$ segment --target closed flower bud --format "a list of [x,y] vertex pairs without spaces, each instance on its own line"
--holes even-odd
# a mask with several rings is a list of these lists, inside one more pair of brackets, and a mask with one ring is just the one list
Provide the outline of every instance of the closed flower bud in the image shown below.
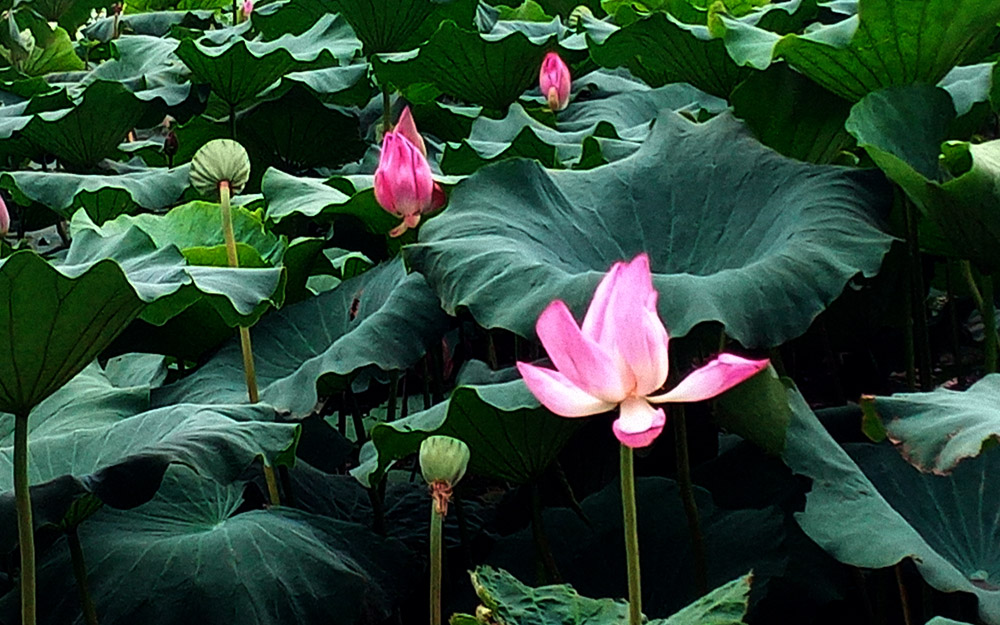
[[435,435],[429,437],[422,442],[419,453],[419,460],[422,474],[425,480],[429,485],[440,481],[452,487],[464,476],[470,457],[470,451],[467,445],[461,440],[447,436]]
[[6,204],[0,195],[0,239],[8,233],[10,225],[10,216]]
[[546,98],[549,108],[554,112],[563,110],[568,106],[572,81],[569,68],[557,53],[551,51],[545,56],[540,70],[539,83],[542,95]]
[[242,5],[242,11],[244,20],[249,18],[253,11],[254,5],[254,0],[243,0]]
[[195,153],[191,163],[190,176],[191,185],[202,195],[213,197],[217,196],[220,183],[227,182],[233,194],[241,192],[249,180],[250,172],[250,161],[246,151],[239,143],[229,139],[215,139],[207,143]]
[[179,148],[179,141],[174,131],[168,131],[164,140],[163,153],[169,157],[175,156]]
[[389,232],[390,236],[395,237],[418,225],[422,214],[435,210],[444,204],[444,192],[433,179],[430,167],[425,155],[425,147],[407,108],[400,117],[400,121],[394,130],[386,133],[384,137],[378,166],[374,178],[374,191],[377,202],[383,209],[403,219],[403,223]]

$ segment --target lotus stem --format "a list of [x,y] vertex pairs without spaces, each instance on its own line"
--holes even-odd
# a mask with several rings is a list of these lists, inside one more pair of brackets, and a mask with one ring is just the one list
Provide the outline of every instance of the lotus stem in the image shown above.
[[932,359],[925,304],[926,294],[921,263],[918,230],[918,220],[913,203],[907,199],[903,197],[905,223],[907,231],[906,237],[910,262],[910,283],[912,295],[911,317],[913,322],[914,345],[916,357],[919,362],[918,376],[921,390],[928,391],[932,389]]
[[[235,268],[239,267],[239,262],[233,227],[230,199],[230,189],[228,181],[221,181],[219,185],[223,232],[225,241],[229,266]],[[240,326],[239,330],[245,375],[250,403],[257,403],[259,399],[249,328]]]
[[390,374],[389,393],[386,414],[386,421],[391,422],[395,421],[398,395],[399,379],[399,371],[392,371]]
[[997,373],[997,329],[996,325],[994,296],[992,279],[987,276],[982,276],[983,289],[981,292],[969,261],[963,259],[960,263],[963,277],[983,320],[984,333],[985,368],[987,373]]
[[36,577],[34,539],[32,513],[28,474],[28,414],[15,415],[14,464],[14,485],[18,522],[21,571],[20,572],[22,625],[36,625]]
[[544,525],[540,492],[538,485],[536,483],[531,486],[532,508],[532,532],[537,554],[544,570],[547,583],[561,583],[562,579],[558,569]]
[[235,27],[238,22],[238,11],[237,0],[232,0],[232,26]]
[[392,126],[391,119],[391,111],[390,94],[387,86],[383,85],[382,90],[383,118],[383,135],[391,130]]
[[87,570],[83,552],[76,526],[72,526],[66,533],[77,588],[85,623],[89,625],[98,625],[98,621],[95,604],[89,591]]
[[912,620],[907,591],[902,576],[902,561],[894,566],[895,576],[899,594],[904,625],[912,625]]
[[620,468],[621,487],[622,495],[628,579],[629,607],[629,625],[642,625],[641,587],[635,487],[633,449],[625,445],[621,445]]
[[441,625],[442,619],[441,593],[442,585],[442,567],[443,529],[444,515],[439,511],[437,502],[432,500],[431,510],[430,549],[430,625]]
[[697,504],[695,497],[691,476],[685,412],[683,406],[675,406],[673,417],[679,491],[688,523],[694,559],[694,572],[696,589],[700,597],[708,593],[707,566],[707,557]]
[[263,469],[268,493],[269,501],[271,506],[280,506],[280,495],[277,482],[276,473],[273,465],[265,464]]

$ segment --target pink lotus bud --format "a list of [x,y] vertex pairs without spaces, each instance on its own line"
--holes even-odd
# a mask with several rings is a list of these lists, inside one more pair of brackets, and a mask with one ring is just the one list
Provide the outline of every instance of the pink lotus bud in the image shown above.
[[403,110],[395,127],[394,131],[408,139],[411,143],[419,149],[422,154],[426,157],[427,152],[425,143],[418,131],[411,113],[408,106]]
[[243,0],[242,5],[242,11],[244,19],[248,19],[253,12],[254,4],[253,0]]
[[435,210],[444,204],[444,193],[440,186],[433,180],[429,164],[422,149],[424,145],[407,108],[405,109],[395,130],[385,133],[378,167],[375,173],[374,188],[376,200],[386,211],[403,218],[403,223],[388,233],[393,237],[401,236],[407,229],[417,227],[422,214]]
[[6,205],[1,195],[0,198],[0,239],[8,233],[10,225],[10,216]]
[[544,59],[540,71],[539,81],[541,92],[547,100],[549,108],[554,112],[563,110],[568,106],[572,81],[569,69],[565,63],[556,52],[549,52]]

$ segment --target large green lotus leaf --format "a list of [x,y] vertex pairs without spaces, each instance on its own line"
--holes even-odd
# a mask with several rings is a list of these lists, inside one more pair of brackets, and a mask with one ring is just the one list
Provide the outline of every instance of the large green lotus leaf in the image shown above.
[[941,88],[925,85],[889,88],[870,94],[852,108],[846,127],[877,165],[904,190],[940,234],[930,251],[955,257],[972,260],[990,270],[1000,267],[1000,256],[996,242],[1000,232],[1000,195],[996,183],[1000,170],[1000,142],[992,141],[975,145],[955,141],[942,146],[949,133],[949,126],[956,116],[951,96]]
[[501,111],[515,101],[531,86],[537,84],[539,67],[547,51],[554,46],[554,40],[531,41],[523,32],[515,31],[501,38],[491,38],[474,31],[461,28],[449,20],[442,24],[429,41],[416,50],[410,52],[372,56],[372,65],[377,77],[400,89],[419,84],[429,84],[441,92],[458,100]]
[[706,26],[686,25],[667,13],[655,13],[648,17],[618,30],[600,44],[591,40],[591,57],[604,68],[626,66],[634,74],[654,87],[676,82],[687,82],[712,95],[727,98],[735,86],[749,75],[750,69],[740,67],[730,58],[723,40],[712,38]]
[[158,98],[168,107],[178,106],[188,98],[191,88],[188,69],[175,53],[178,43],[173,39],[144,35],[128,35],[117,38],[114,43],[118,56],[98,65],[85,81],[102,80],[118,82],[135,94],[140,100],[147,101]]
[[[299,435],[299,425],[276,422],[275,409],[262,405],[214,406],[179,405],[148,411],[149,387],[115,388],[101,369],[94,364],[33,410],[30,418],[29,449],[29,479],[36,497],[33,504],[36,526],[80,523],[96,506],[88,505],[85,512],[75,508],[85,501],[121,508],[135,507],[149,500],[155,493],[169,464],[182,464],[197,471],[205,478],[227,483],[238,478],[255,459],[262,457],[267,464],[292,464]],[[5,538],[0,547],[9,551],[16,539],[13,488],[13,433],[0,431],[0,527]]]
[[116,175],[87,175],[62,172],[18,171],[0,173],[0,185],[10,192],[19,194],[26,200],[40,204],[58,213],[64,218],[70,218],[78,209],[84,209],[91,220],[99,225],[122,214],[135,212],[140,209],[159,210],[175,203],[189,186],[189,166],[173,169],[159,168]]
[[857,101],[869,93],[885,87],[918,83],[935,84],[956,66],[967,60],[976,61],[985,46],[992,42],[1000,15],[1000,0],[859,0],[857,13],[838,22],[812,29],[802,35],[790,34],[775,42],[774,52],[818,84],[848,100]]
[[102,239],[95,233],[83,233],[74,242],[90,248],[93,254],[88,255],[79,247],[72,249],[63,265],[53,266],[31,251],[20,251],[0,261],[0,298],[8,304],[0,309],[0,349],[6,355],[0,361],[0,411],[24,414],[83,369],[150,302],[177,292],[192,279],[185,272],[183,257],[176,249],[156,249],[147,236],[135,229],[112,239]]
[[93,167],[104,158],[115,153],[119,144],[138,121],[146,109],[147,103],[140,100],[120,83],[100,80],[87,86],[77,103],[70,109],[39,113],[21,130],[25,137],[38,147],[70,166],[85,168]]
[[334,67],[290,73],[283,76],[273,85],[261,94],[262,99],[276,99],[296,86],[304,86],[323,103],[344,106],[357,106],[362,107],[370,101],[373,93],[372,87],[368,79],[368,65],[359,63],[351,65]]
[[[18,7],[29,7],[46,21],[58,23],[61,27],[71,32],[75,32],[82,25],[86,23],[91,16],[91,10],[110,9],[112,3],[108,0],[25,0],[16,3]],[[72,45],[67,35],[66,40],[71,52]]]
[[507,381],[496,381],[482,362],[473,361],[474,367],[463,372],[459,384],[449,399],[426,410],[392,422],[376,424],[371,432],[371,441],[365,445],[361,453],[361,464],[351,473],[365,485],[373,485],[379,482],[394,462],[418,451],[422,441],[432,434],[446,435],[461,439],[469,445],[471,452],[470,467],[473,472],[516,483],[525,483],[540,477],[546,470],[569,438],[583,424],[578,420],[569,420],[555,416],[542,407],[519,378]]
[[761,142],[783,154],[800,160],[817,163],[830,163],[850,141],[850,136],[843,127],[852,107],[849,102],[829,92],[785,64],[776,64],[761,72],[754,73],[734,90],[731,97],[735,115],[747,123]]
[[[222,230],[221,207],[214,202],[194,201],[177,207],[162,215],[145,214],[134,216],[122,216],[103,225],[101,231],[106,235],[114,235],[125,231],[132,227],[137,227],[148,235],[158,247],[173,245],[186,253],[193,248],[215,247],[224,246],[225,242]],[[259,213],[240,206],[232,207],[232,219],[235,239],[238,244],[249,246],[256,250],[259,259],[273,265],[279,263],[288,245],[284,238],[266,231]],[[88,227],[86,222],[78,222],[79,227]]]
[[878,215],[887,202],[881,177],[867,172],[799,163],[764,148],[731,116],[723,115],[697,125],[669,111],[658,118],[653,132],[638,152],[628,158],[586,172],[548,171],[534,163],[515,161],[485,167],[456,187],[444,212],[421,228],[420,242],[403,250],[408,263],[426,276],[449,313],[466,307],[484,328],[503,327],[525,337],[533,336],[536,317],[553,299],[563,299],[581,317],[600,279],[614,262],[648,251],[659,292],[659,313],[673,336],[684,336],[699,322],[721,322],[728,335],[747,346],[774,346],[801,334],[855,274],[875,275],[893,238],[878,229]]
[[363,222],[369,230],[376,233],[385,234],[398,225],[399,220],[379,206],[375,199],[370,176],[361,181],[358,176],[335,179],[337,188],[320,179],[293,176],[272,167],[264,173],[261,188],[267,203],[267,219],[278,222],[295,215],[303,215],[310,218],[343,214],[355,216]]
[[[261,400],[297,415],[308,413],[317,404],[317,384],[348,376],[365,367],[374,366],[384,370],[404,370],[418,360],[443,334],[448,321],[421,275],[407,274],[401,261],[397,259],[372,269],[324,294],[274,312],[251,330]],[[242,401],[246,394],[239,343],[234,340],[222,348],[212,359],[193,374],[175,384],[159,390],[155,398],[159,406],[181,401],[216,403]]]
[[627,91],[611,93],[589,88],[593,85],[585,77],[578,82],[587,95],[571,103],[569,108],[558,115],[554,128],[534,118],[519,104],[513,104],[501,121],[479,116],[473,124],[468,138],[457,144],[448,144],[441,159],[441,170],[450,174],[469,174],[488,163],[515,157],[533,158],[548,167],[573,166],[580,168],[587,165],[586,157],[595,158],[588,151],[588,141],[598,146],[601,163],[618,160],[635,152],[650,132],[650,123],[663,110],[681,110],[695,114],[707,109],[717,114],[726,108],[726,103],[686,84],[673,84],[654,89],[632,82],[625,82]]
[[[217,25],[216,21],[213,19],[215,12],[211,10],[167,10],[144,13],[133,13],[134,4],[130,3],[123,14],[119,17],[119,36],[117,41],[121,42],[134,35],[140,36],[146,35],[158,38],[168,34],[175,27],[182,27],[205,30]],[[107,43],[113,38],[115,21],[112,15],[98,20],[82,29],[82,33],[88,39]],[[211,3],[216,0],[205,0]]]
[[21,69],[26,76],[42,76],[55,72],[65,72],[85,69],[84,61],[77,56],[71,39],[67,31],[60,27],[52,28],[44,22],[32,28],[36,38],[36,45],[31,54],[24,64]]
[[[207,305],[202,311],[216,317],[229,327],[253,324],[270,307],[281,307],[287,275],[283,267],[236,268],[220,265],[224,252],[220,244],[213,254],[191,253],[198,248],[188,248],[184,251],[192,260],[180,269],[184,278],[178,283],[171,283],[169,292],[157,295],[157,300],[147,299],[148,303],[141,312],[141,319],[160,326],[200,302]],[[147,269],[133,248],[119,249],[113,245],[118,239],[132,237],[149,247],[169,255],[181,254],[176,245],[167,240],[171,236],[177,236],[180,231],[160,230],[156,236],[162,237],[163,245],[159,245],[138,226],[123,230],[111,221],[100,227],[94,224],[84,212],[77,212],[72,223],[74,237],[67,260],[67,264],[91,263],[104,258],[114,258],[127,267],[126,272],[155,279],[156,268]],[[259,258],[259,254],[248,245],[242,245],[243,253]],[[194,261],[205,262],[207,266],[197,266]],[[156,222],[155,217],[139,223]],[[182,244],[189,241],[179,238]],[[125,216],[123,222],[132,218]]]
[[1000,539],[1000,527],[993,521],[1000,513],[1000,500],[982,486],[1000,480],[1000,453],[985,453],[961,463],[946,477],[922,472],[907,462],[891,444],[853,444],[845,451],[824,429],[801,396],[791,389],[787,398],[793,413],[783,458],[791,469],[814,480],[804,511],[797,514],[797,521],[808,536],[828,553],[843,563],[864,568],[884,568],[910,557],[926,581],[941,592],[967,592],[978,596],[980,616],[989,625],[1000,623],[1000,563],[995,546]]
[[[295,84],[275,99],[258,103],[240,118],[239,137],[249,151],[266,157],[268,164],[286,170],[300,172],[322,167],[336,167],[356,160],[363,156],[368,144],[362,140],[359,119],[354,111],[338,106],[321,102],[306,86]],[[278,96],[277,91],[269,97]]]
[[[522,583],[507,571],[487,566],[481,566],[471,573],[473,586],[483,606],[490,610],[499,622],[523,625],[625,625],[628,621],[628,606],[627,602],[608,599],[592,599],[579,595],[572,586],[563,584],[532,588]],[[714,590],[669,618],[648,621],[650,625],[741,625],[747,610],[752,574],[732,581]],[[453,622],[459,625],[479,622],[473,617],[459,614]]]
[[1000,375],[993,374],[983,378],[964,392],[941,389],[925,393],[907,393],[886,397],[873,397],[875,408],[892,442],[901,446],[901,451],[908,460],[919,468],[939,474],[951,472],[960,461],[977,456],[1000,441],[1000,420],[997,415],[1000,404]]
[[973,109],[982,105],[989,106],[990,94],[993,84],[992,75],[996,66],[996,63],[980,63],[971,65],[955,67],[937,84],[951,95],[956,114],[961,117],[970,114]]
[[[406,575],[389,571],[406,571],[413,566],[409,552],[398,541],[377,536],[361,524],[338,521],[285,507],[243,510],[242,485],[223,486],[200,478],[183,466],[170,470],[157,497],[137,509],[124,511],[105,508],[78,529],[87,564],[90,590],[103,622],[178,625],[197,622],[257,625],[356,625],[382,621],[390,616],[393,601],[406,591]],[[59,542],[39,562],[39,592],[50,597],[39,615],[39,624],[50,625],[75,622],[81,613],[73,586],[69,550]],[[16,614],[17,595],[13,592],[4,598],[0,611],[6,620]]]
[[[546,508],[543,517],[553,556],[564,578],[586,596],[627,596],[627,572],[625,567],[620,488],[617,480],[580,502],[585,521],[578,512],[566,507]],[[637,479],[638,529],[643,553],[670,553],[668,558],[643,558],[643,579],[657,580],[654,585],[643,584],[643,609],[651,617],[666,617],[683,608],[699,596],[692,574],[694,564],[686,514],[675,482],[660,476]],[[789,539],[785,525],[785,513],[775,506],[730,510],[714,507],[710,492],[696,487],[695,496],[701,519],[707,554],[709,584],[722,584],[753,568],[759,591],[772,579],[786,574],[789,560]],[[502,567],[521,577],[533,574],[532,559],[523,556],[532,551],[531,529],[525,529],[500,541],[487,562]]]
[[214,93],[231,106],[238,107],[247,103],[283,75],[292,72],[333,66],[354,56],[357,50],[357,42],[345,20],[335,15],[325,15],[307,31],[298,36],[289,34],[267,42],[249,41],[234,34],[220,44],[207,36],[200,40],[184,39],[177,47],[176,54],[190,68],[195,80],[210,85]]

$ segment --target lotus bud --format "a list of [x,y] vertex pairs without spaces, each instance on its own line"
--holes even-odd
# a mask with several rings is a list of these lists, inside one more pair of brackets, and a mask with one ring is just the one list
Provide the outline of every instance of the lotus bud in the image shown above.
[[390,231],[390,236],[397,237],[407,230],[418,225],[422,214],[435,210],[444,204],[444,192],[433,179],[429,164],[421,148],[426,149],[409,112],[406,108],[395,129],[385,134],[378,165],[374,178],[374,191],[376,200],[383,209],[403,219],[403,223]]
[[254,0],[243,0],[242,5],[242,13],[244,19],[249,19],[253,11],[254,5]]
[[435,435],[429,437],[422,442],[419,452],[419,460],[422,474],[426,482],[431,485],[440,482],[453,486],[459,482],[464,475],[470,458],[470,451],[467,445],[461,440],[447,436]]
[[6,204],[0,195],[0,238],[4,237],[8,233],[10,225],[10,216]]
[[171,130],[167,132],[164,141],[163,152],[167,157],[172,159],[176,154],[179,148],[179,142],[175,132]]
[[111,5],[111,9],[112,15],[117,16],[121,15],[123,11],[124,5],[122,2],[116,2]]
[[565,63],[557,53],[549,52],[544,58],[540,71],[539,83],[542,94],[546,99],[549,107],[553,112],[564,110],[568,106],[572,81],[569,69]]
[[250,177],[250,161],[246,151],[238,142],[228,139],[215,139],[207,143],[196,152],[191,162],[190,177],[191,185],[202,195],[213,197],[217,196],[220,184],[226,181],[234,195],[242,191]]

